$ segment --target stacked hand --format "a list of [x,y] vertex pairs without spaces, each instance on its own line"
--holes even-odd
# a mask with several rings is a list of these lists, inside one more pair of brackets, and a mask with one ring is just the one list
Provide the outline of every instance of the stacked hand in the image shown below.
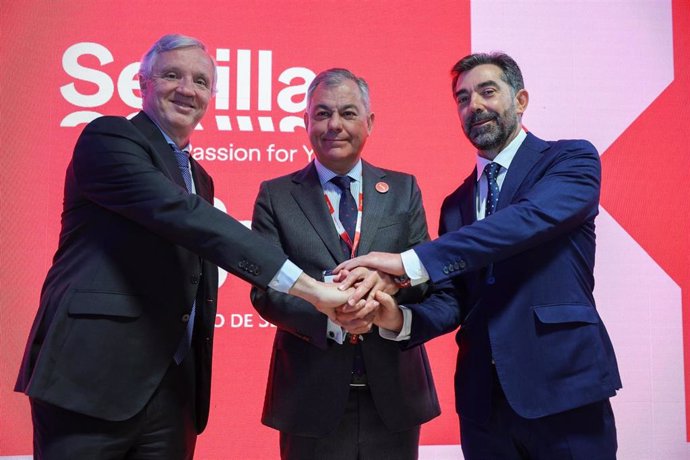
[[398,332],[402,326],[402,314],[393,296],[400,289],[392,277],[405,274],[399,254],[373,252],[367,255],[354,258],[339,265],[334,271],[336,277],[333,284],[320,282],[303,273],[292,288],[289,293],[300,297],[314,305],[317,310],[325,314],[334,322],[353,334],[363,334],[371,331],[373,325]]
[[355,330],[349,331],[348,326],[371,329],[372,324],[394,331],[399,331],[402,326],[402,314],[393,296],[399,289],[391,275],[399,276],[405,273],[400,255],[380,252],[373,252],[367,255],[354,258],[339,265],[334,271],[338,276],[335,280],[340,282],[340,290],[347,290],[355,288],[354,293],[349,298],[346,305],[336,309],[336,318],[349,332],[360,333]]
[[339,271],[334,281],[341,283],[339,289],[346,290],[354,288],[354,292],[345,304],[336,309],[336,322],[352,334],[360,334],[369,332],[374,324],[378,324],[378,318],[380,314],[380,304],[376,297],[376,292],[387,293],[389,298],[398,291],[398,287],[390,275],[363,267],[357,267],[351,271],[345,270]]

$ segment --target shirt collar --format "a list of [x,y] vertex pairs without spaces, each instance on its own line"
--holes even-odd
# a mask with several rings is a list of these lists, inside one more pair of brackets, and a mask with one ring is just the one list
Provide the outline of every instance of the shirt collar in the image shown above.
[[[172,137],[168,136],[154,121],[154,123],[164,137],[167,143],[171,145],[174,149],[178,148],[176,144],[171,138]],[[191,142],[187,144],[187,145],[180,149],[181,150],[189,154],[191,151],[192,147]]]
[[[525,139],[527,135],[524,129],[521,128],[517,136],[494,158],[493,162],[498,163],[503,169],[508,170],[519,148]],[[477,180],[478,182],[486,165],[492,162],[492,161],[485,158],[477,154]]]
[[[327,183],[334,177],[340,175],[327,168],[322,164],[315,157],[314,161],[317,172],[320,182],[322,186]],[[346,175],[355,181],[361,182],[362,174],[362,163],[360,158],[354,166]]]

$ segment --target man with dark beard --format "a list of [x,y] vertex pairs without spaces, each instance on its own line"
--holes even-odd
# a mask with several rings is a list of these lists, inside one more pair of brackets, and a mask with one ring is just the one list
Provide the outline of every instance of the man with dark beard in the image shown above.
[[[443,202],[438,239],[401,254],[371,253],[340,265],[336,270],[366,266],[398,276],[408,276],[413,283],[429,279],[435,284],[450,280],[456,288],[457,305],[428,299],[417,305],[398,306],[394,299],[379,290],[361,313],[380,303],[374,324],[397,333],[404,347],[412,347],[461,326],[456,337],[459,348],[455,380],[456,406],[460,419],[463,452],[466,459],[615,459],[617,447],[615,423],[609,400],[622,387],[613,348],[593,300],[596,219],[600,190],[600,160],[594,145],[584,140],[544,141],[524,131],[520,122],[529,100],[519,67],[512,58],[502,53],[480,54],[465,56],[453,68],[453,92],[464,133],[477,149],[477,169]],[[350,301],[354,305],[372,283],[366,278]],[[345,284],[352,284],[359,276],[351,272]],[[459,321],[450,312],[460,307]]]

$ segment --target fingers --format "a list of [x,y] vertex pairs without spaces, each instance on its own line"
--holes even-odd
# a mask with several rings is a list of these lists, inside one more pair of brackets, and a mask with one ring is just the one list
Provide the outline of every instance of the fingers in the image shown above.
[[[336,282],[340,282],[339,286],[341,290],[351,288],[349,287],[355,286],[370,275],[370,270],[364,267],[358,267],[350,271],[346,269],[342,270],[336,275]],[[342,281],[337,281],[337,280],[341,279],[342,277]],[[340,275],[345,273],[345,276]]]
[[347,304],[335,310],[339,321],[347,321],[364,319],[370,315],[375,314],[379,306],[379,302],[375,300],[370,300],[362,299],[354,305]]
[[368,298],[373,299],[376,292],[381,291],[391,295],[395,294],[399,291],[399,287],[391,275],[381,272],[376,272],[378,277],[377,283],[376,284],[369,293]]
[[347,302],[350,306],[354,306],[363,299],[368,298],[368,294],[372,291],[379,282],[380,278],[376,272],[372,270],[369,275],[360,282],[353,291]]
[[341,270],[335,275],[334,276],[332,282],[335,283],[341,283],[349,276],[351,272],[348,270]]
[[363,256],[359,256],[351,259],[340,264],[332,272],[337,273],[342,270],[352,270],[356,268],[361,266],[365,266],[369,267],[374,262],[375,258],[374,253],[370,253]]
[[373,326],[373,322],[375,318],[378,307],[378,302],[374,301],[364,302],[366,301],[362,301],[358,306],[359,310],[352,312],[343,312],[341,308],[336,310],[336,315],[338,323],[348,332],[354,334],[363,334],[369,332]]
[[378,291],[375,295],[375,301],[379,303],[379,307],[374,322],[379,327],[393,331],[399,332],[403,325],[403,315],[395,299],[388,294],[382,291]]

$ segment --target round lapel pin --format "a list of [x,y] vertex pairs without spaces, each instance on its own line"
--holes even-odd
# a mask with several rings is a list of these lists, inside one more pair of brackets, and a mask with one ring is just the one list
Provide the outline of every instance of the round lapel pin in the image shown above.
[[375,189],[380,193],[387,193],[389,190],[389,186],[387,183],[383,182],[379,182],[375,185]]

